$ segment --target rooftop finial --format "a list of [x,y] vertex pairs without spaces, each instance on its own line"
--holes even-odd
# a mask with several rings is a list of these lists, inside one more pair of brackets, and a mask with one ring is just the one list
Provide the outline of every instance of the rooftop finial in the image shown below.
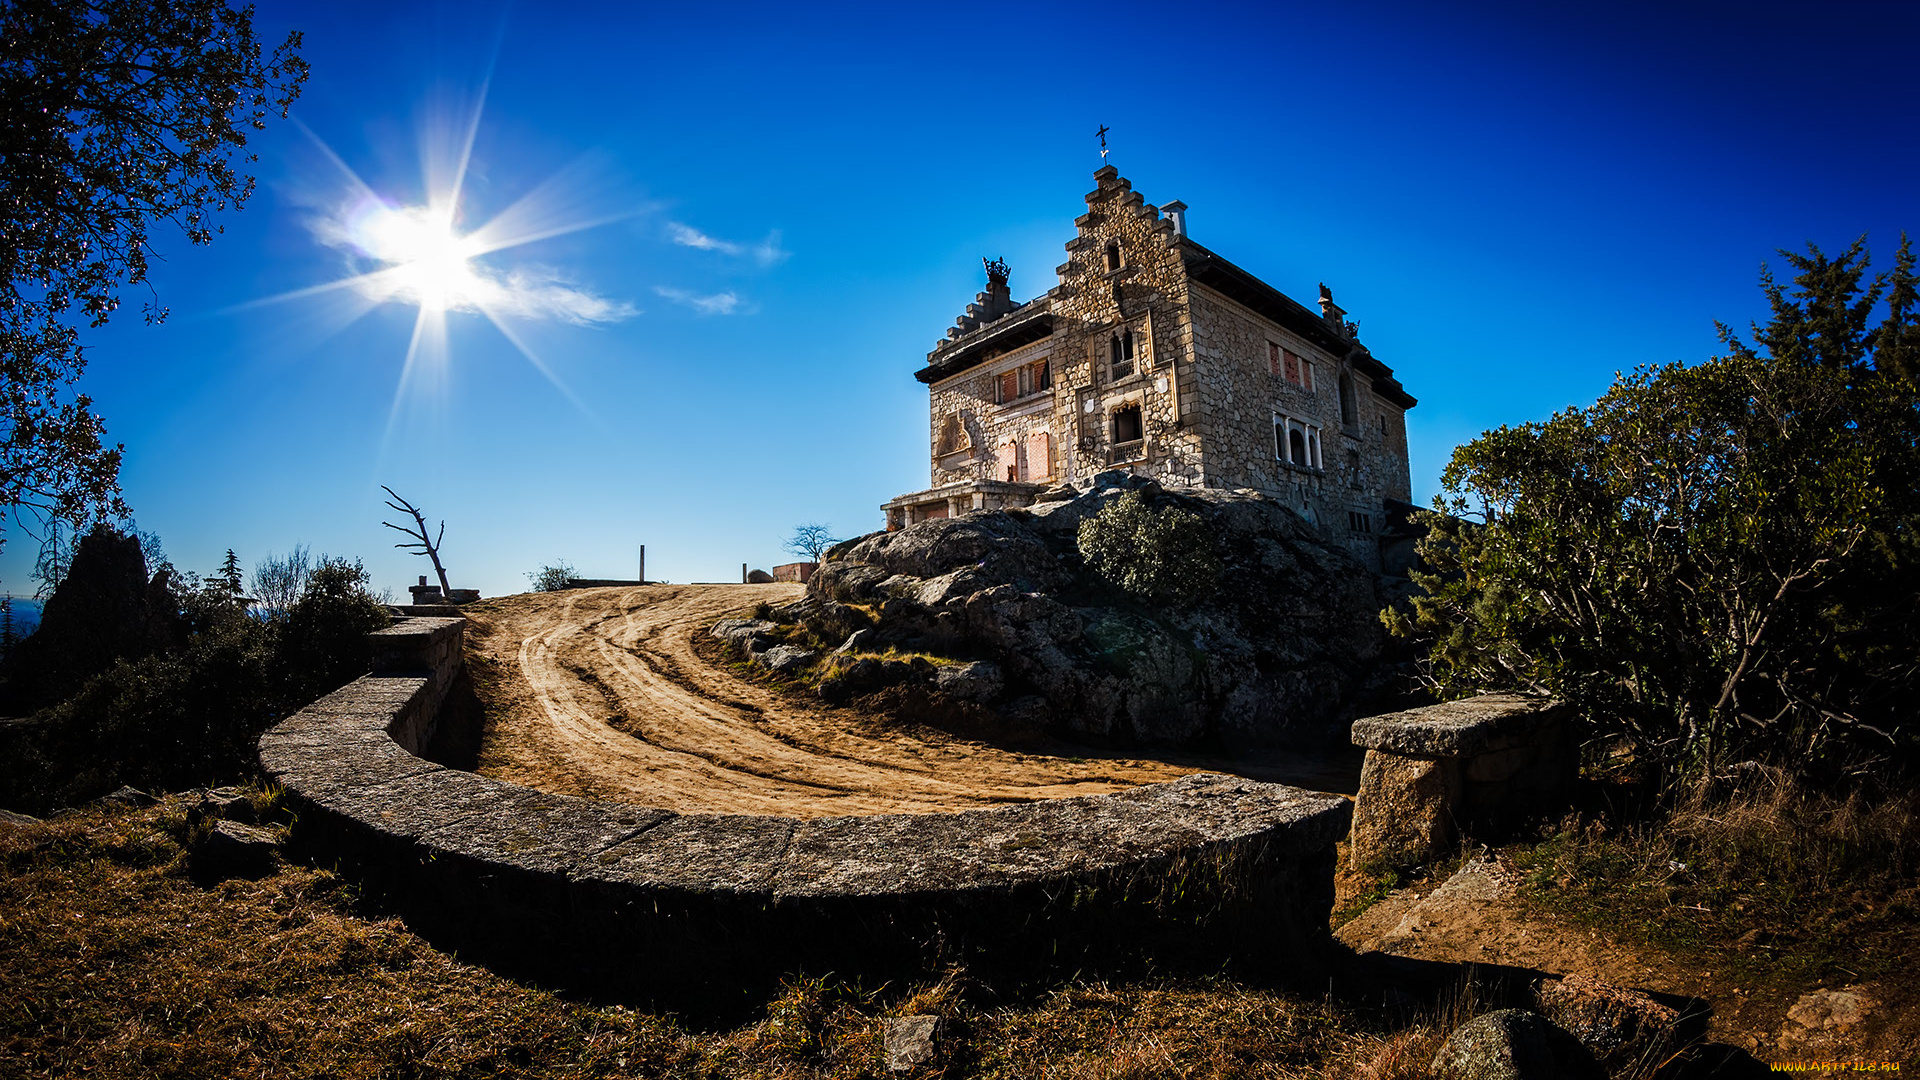
[[982,263],[990,283],[1002,286],[1007,284],[1010,274],[1010,268],[1003,258],[996,258],[990,261],[983,256]]
[[1109,149],[1107,143],[1107,134],[1111,131],[1109,127],[1103,124],[1098,129],[1096,134],[1100,142],[1100,154],[1102,158],[1103,166],[1107,163],[1107,158],[1109,153]]

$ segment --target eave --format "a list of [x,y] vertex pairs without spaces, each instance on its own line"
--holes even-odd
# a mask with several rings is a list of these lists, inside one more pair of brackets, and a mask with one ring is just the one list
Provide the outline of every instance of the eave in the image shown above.
[[1418,403],[1394,377],[1392,369],[1373,356],[1364,346],[1334,331],[1323,317],[1241,268],[1188,238],[1182,242],[1182,255],[1190,279],[1204,285],[1246,307],[1335,356],[1347,360],[1355,369],[1368,377],[1375,392],[1403,409],[1411,409]]
[[1014,349],[1046,338],[1052,334],[1054,324],[1049,297],[1042,296],[1001,318],[966,333],[929,353],[928,366],[915,373],[915,378],[924,383],[931,384],[953,376]]

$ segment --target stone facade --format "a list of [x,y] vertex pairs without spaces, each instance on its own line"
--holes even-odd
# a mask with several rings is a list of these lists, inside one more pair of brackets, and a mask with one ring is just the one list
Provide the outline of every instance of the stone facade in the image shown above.
[[915,376],[930,387],[931,487],[884,503],[889,528],[972,510],[1031,504],[1049,486],[1084,485],[1100,472],[1119,469],[1153,477],[1164,485],[1255,490],[1286,503],[1376,569],[1391,567],[1411,496],[1404,415],[1416,402],[1365,346],[1324,285],[1316,314],[1186,236],[1184,204],[1150,205],[1111,166],[1098,170],[1054,289],[1024,304],[1012,301],[1005,264],[988,263],[989,282]]

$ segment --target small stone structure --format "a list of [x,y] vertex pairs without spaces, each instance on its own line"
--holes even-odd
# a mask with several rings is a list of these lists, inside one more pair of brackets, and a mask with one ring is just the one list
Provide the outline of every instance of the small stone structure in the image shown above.
[[802,584],[807,583],[818,567],[818,563],[813,561],[804,561],[773,566],[771,573],[775,581]]
[[1232,954],[1308,971],[1331,940],[1333,844],[1348,829],[1349,805],[1337,796],[1205,773],[1123,792],[940,814],[816,818],[691,814],[549,794],[426,760],[438,723],[463,713],[442,703],[458,687],[462,620],[410,619],[373,635],[375,671],[310,705],[261,736],[260,763],[296,812],[295,845],[354,870],[421,929],[481,958],[501,960],[567,986],[615,986],[678,999],[736,997],[742,983],[795,970],[890,973],[965,959],[975,971],[1122,962],[1145,955],[1211,965]]
[[1570,707],[1549,699],[1503,694],[1484,694],[1477,697],[1356,720],[1350,729],[1353,744],[1366,748],[1350,841],[1349,863],[1357,868],[1373,865],[1405,866],[1420,863],[1453,847],[1463,832],[1482,826],[1497,827],[1518,816],[1565,807],[1577,772],[1578,753],[1572,737]]

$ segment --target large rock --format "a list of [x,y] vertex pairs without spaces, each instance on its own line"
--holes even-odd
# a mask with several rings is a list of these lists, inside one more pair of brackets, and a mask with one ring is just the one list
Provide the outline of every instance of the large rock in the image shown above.
[[1573,1036],[1537,1014],[1516,1008],[1487,1013],[1460,1026],[1451,1034],[1430,1065],[1436,1080],[1605,1080],[1605,1076],[1589,1052]]
[[908,1072],[931,1062],[935,1058],[939,1018],[931,1014],[883,1019],[883,1041],[889,1072]]
[[758,662],[776,674],[790,675],[809,665],[818,657],[816,652],[789,645],[777,645],[757,655]]
[[1460,801],[1462,782],[1458,760],[1422,758],[1370,752],[1363,761],[1348,860],[1355,869],[1413,866],[1450,849],[1460,833],[1454,813]]
[[216,881],[234,877],[259,878],[271,873],[280,838],[273,830],[221,819],[206,833],[195,840],[189,852],[189,865],[194,876],[204,881]]
[[[980,511],[862,537],[835,547],[809,584],[811,604],[878,607],[871,644],[995,665],[1001,685],[969,676],[943,675],[945,689],[1017,719],[1084,735],[1163,744],[1212,742],[1229,746],[1324,739],[1352,716],[1378,665],[1385,637],[1377,616],[1384,602],[1374,574],[1289,509],[1256,493],[1201,490],[1177,495],[1126,473],[1097,476],[1090,490],[1023,508]],[[1121,592],[1086,566],[1077,551],[1078,526],[1129,490],[1199,515],[1210,531],[1224,575],[1212,597],[1191,606],[1148,605]],[[822,640],[844,640],[844,635],[814,630]]]
[[1679,1012],[1639,992],[1614,986],[1578,973],[1544,981],[1535,994],[1541,1013],[1578,1039],[1596,1058],[1608,1074],[1622,1074],[1639,1065],[1645,1075],[1661,1064],[1673,1049]]

